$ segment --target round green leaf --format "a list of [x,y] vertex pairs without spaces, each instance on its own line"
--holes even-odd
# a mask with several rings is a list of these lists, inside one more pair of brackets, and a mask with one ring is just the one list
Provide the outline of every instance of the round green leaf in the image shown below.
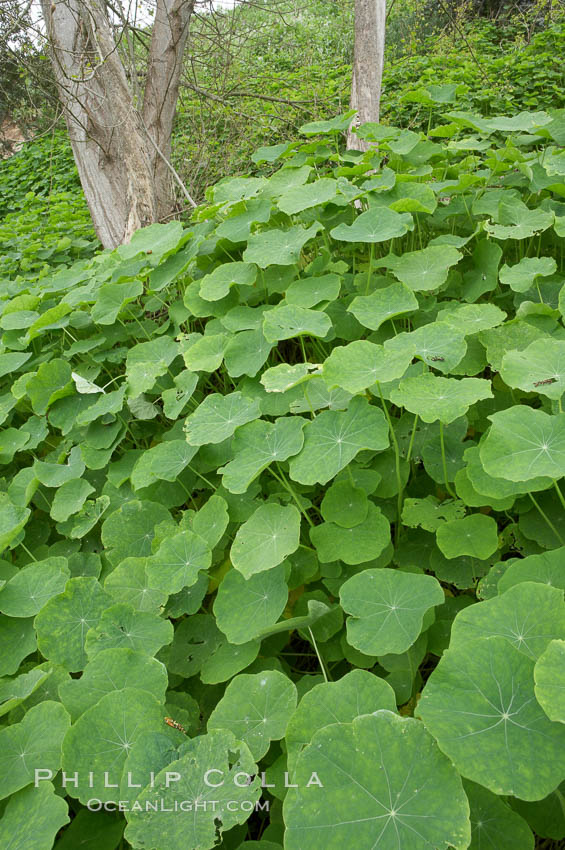
[[441,524],[436,532],[436,536],[438,547],[445,557],[449,559],[469,555],[484,561],[498,549],[498,530],[496,522],[493,518],[480,513],[475,513],[459,519],[455,519]]
[[[405,847],[414,850],[451,847],[461,850],[468,847],[470,840],[469,806],[458,774],[419,722],[380,709],[374,714],[357,717],[352,723],[338,723],[319,730],[299,757],[293,779],[299,787],[290,789],[285,799],[283,809],[286,826],[285,843],[287,850],[340,850],[344,847],[354,847],[358,850],[397,850]],[[308,783],[313,773],[317,774],[324,787]]]
[[83,713],[68,731],[63,741],[62,754],[62,768],[69,775],[78,773],[78,783],[67,785],[67,793],[85,803],[94,798],[104,801],[115,799],[116,789],[109,785],[119,783],[128,753],[136,741],[147,733],[161,728],[163,723],[163,706],[158,703],[154,696],[146,691],[132,688],[126,688],[106,694],[94,705]]
[[543,475],[556,480],[565,475],[565,414],[551,415],[524,405],[519,405],[489,415],[492,425],[480,448],[480,459],[485,470],[489,475],[517,482],[530,480]]
[[232,436],[236,428],[260,417],[259,401],[246,398],[238,391],[224,396],[218,393],[208,394],[197,409],[185,420],[185,429],[187,441],[192,445],[198,446],[213,443],[219,443]]
[[4,615],[0,617],[0,675],[9,675],[15,673],[18,669],[22,660],[36,649],[37,643],[33,618],[13,618]]
[[63,557],[55,557],[34,562],[19,570],[0,591],[0,612],[12,617],[29,617],[37,614],[49,599],[63,592],[70,575],[67,559]]
[[536,662],[534,672],[536,698],[550,720],[565,723],[565,640],[552,640]]
[[353,527],[344,527],[332,522],[325,522],[310,529],[310,538],[316,550],[321,563],[327,563],[337,560],[353,565],[366,562],[378,557],[390,542],[390,528],[389,521],[379,508],[372,502],[368,504],[366,519]]
[[57,522],[64,522],[72,515],[80,511],[89,495],[96,490],[87,480],[81,478],[77,478],[63,484],[57,491],[53,500],[50,513],[51,517]]
[[552,639],[565,639],[565,608],[563,604],[563,592],[559,589],[544,584],[529,582],[523,582],[509,589],[501,595],[470,606],[459,613],[454,622],[452,630],[452,644],[464,644],[470,640],[495,636],[503,637],[517,649],[532,659],[538,659]]
[[100,651],[93,660],[88,662],[80,679],[70,679],[59,686],[59,696],[74,722],[82,714],[98,702],[103,696],[114,691],[133,687],[151,693],[160,703],[164,703],[168,682],[166,669],[162,663],[144,653],[121,647]]
[[208,732],[218,729],[228,730],[248,746],[254,758],[259,759],[265,755],[272,740],[278,740],[283,737],[289,719],[296,707],[297,693],[295,684],[282,673],[276,670],[267,670],[256,674],[243,674],[235,677],[229,684],[223,696],[214,709],[208,722]]
[[516,387],[529,392],[537,392],[554,399],[560,399],[565,389],[565,341],[554,339],[536,340],[527,347],[521,351],[509,351],[503,357],[500,373],[505,383],[512,387]]
[[10,798],[0,821],[0,846],[4,846],[7,850],[26,850],[31,847],[35,850],[51,850],[58,832],[69,820],[67,803],[55,791],[53,784],[43,780],[37,787],[29,787],[19,791]]
[[555,273],[557,266],[555,259],[551,257],[540,257],[530,258],[524,257],[516,264],[510,267],[505,264],[500,270],[500,282],[509,286],[513,290],[521,293],[525,292],[533,286],[536,278],[540,276],[549,276]]
[[288,757],[288,768],[291,776],[294,770],[298,756],[317,731],[334,723],[349,723],[362,714],[371,714],[383,708],[396,713],[396,699],[393,690],[385,680],[365,670],[353,669],[336,682],[325,682],[316,685],[302,697],[295,712],[290,719],[285,734],[285,740]]
[[410,213],[398,213],[387,207],[377,207],[369,210],[357,216],[351,225],[341,224],[334,228],[330,232],[331,237],[339,241],[369,243],[384,242],[404,235],[415,226]]
[[320,178],[312,183],[290,189],[281,196],[277,203],[280,210],[288,215],[292,215],[302,211],[321,204],[325,204],[336,196],[338,183],[333,178]]
[[363,488],[353,486],[350,481],[336,481],[327,490],[321,503],[320,509],[325,522],[332,522],[347,529],[357,526],[366,519],[369,508],[369,502]]
[[61,744],[70,724],[70,717],[60,702],[44,701],[28,710],[20,723],[10,725],[0,731],[0,800],[35,781],[35,769],[51,770],[55,774],[61,766]]
[[206,684],[216,684],[228,681],[255,661],[259,652],[261,644],[259,639],[234,646],[227,642],[220,643],[211,655],[203,662],[200,672],[200,680]]
[[285,568],[282,564],[267,571],[252,575],[246,580],[238,570],[234,569],[228,571],[219,586],[213,609],[217,625],[226,636],[230,644],[242,644],[255,638],[264,630],[276,623],[286,605],[288,598],[288,589],[285,579]]
[[358,393],[378,382],[388,382],[402,377],[414,356],[413,350],[407,345],[394,350],[360,339],[345,346],[336,346],[323,364],[323,378],[329,387],[339,386],[353,394]]
[[[533,674],[534,662],[498,636],[486,639],[453,641],[427,682],[418,705],[417,712],[440,747],[462,774],[499,795],[512,795],[527,800],[539,800],[556,788],[565,772],[565,726],[550,722],[535,699]],[[467,608],[457,618],[466,615]]]
[[245,493],[254,479],[272,463],[285,461],[300,451],[304,443],[303,428],[307,421],[299,417],[280,417],[272,424],[261,419],[247,424],[237,430],[232,445],[235,457],[227,465],[220,468],[218,472],[223,475],[222,483],[227,490],[234,494]]
[[35,668],[12,679],[0,678],[0,716],[4,715],[25,700],[38,688],[44,683],[51,673],[49,669],[45,670],[38,667]]
[[43,607],[35,619],[35,626],[39,648],[44,657],[62,666],[70,672],[82,670],[87,662],[85,647],[86,634],[90,628],[96,626],[104,610],[112,604],[112,600],[94,577],[81,577],[69,579],[64,592],[50,599]]
[[486,789],[475,783],[465,780],[463,786],[469,802],[471,811],[470,815],[472,832],[472,839],[468,850],[482,850],[486,847],[496,848],[496,850],[534,850],[534,836],[526,821],[497,796]]
[[249,237],[246,248],[243,254],[243,260],[247,263],[254,263],[263,270],[272,265],[293,265],[299,262],[301,251],[305,244],[317,234],[322,227],[319,222],[314,222],[308,229],[299,225],[291,227],[286,230],[271,229],[253,234]]
[[200,282],[200,297],[209,301],[216,301],[228,295],[232,285],[253,285],[257,275],[257,267],[250,263],[238,262],[231,262],[225,263],[215,268],[213,272],[203,277]]
[[175,630],[175,634],[167,664],[168,670],[185,678],[189,678],[197,674],[206,660],[210,657],[220,644],[226,641],[217,627],[214,617],[208,614],[196,614],[179,622]]
[[263,333],[266,340],[272,343],[304,335],[324,338],[328,333],[332,324],[328,315],[322,311],[308,309],[294,304],[281,304],[266,312],[263,323]]
[[6,493],[0,494],[0,552],[4,551],[18,536],[25,525],[32,512],[27,508],[14,505]]
[[459,334],[453,327],[446,322],[430,322],[410,333],[402,333],[388,341],[388,346],[391,350],[408,351],[422,359],[426,364],[443,373],[450,372],[462,360],[466,353],[467,347],[463,334]]
[[404,378],[397,387],[391,391],[390,398],[393,403],[419,415],[422,420],[429,423],[439,420],[445,424],[452,422],[466,413],[470,406],[480,400],[492,397],[490,382],[486,380],[473,378],[464,378],[460,380],[440,377],[427,373],[417,377]]
[[151,555],[151,543],[153,539],[155,526],[162,522],[170,519],[170,514],[162,505],[155,502],[134,500],[125,503],[107,517],[102,526],[101,533],[102,542],[107,550],[106,555],[113,564],[118,564],[128,557],[146,557]]
[[325,411],[319,414],[304,427],[304,445],[300,453],[292,458],[289,465],[291,479],[303,484],[312,485],[317,483],[324,484],[330,480],[354,458],[362,449],[383,450],[389,446],[388,425],[384,415],[380,409],[369,404],[365,398],[354,397],[345,411]]
[[150,587],[146,568],[149,558],[125,558],[107,577],[104,584],[104,588],[115,600],[127,603],[137,610],[142,611],[158,611],[166,603],[168,594],[164,591],[157,588]]
[[565,546],[558,549],[549,551],[519,559],[510,564],[498,580],[497,586],[499,595],[515,585],[525,581],[537,582],[565,590],[565,573],[563,569],[563,563],[565,555]]
[[318,277],[310,277],[300,278],[292,282],[286,291],[285,298],[287,304],[291,304],[306,308],[313,307],[323,301],[333,301],[338,297],[341,286],[341,278],[336,274],[328,274]]
[[124,647],[151,656],[155,655],[161,647],[171,642],[173,638],[173,626],[169,620],[161,618],[156,613],[138,611],[126,603],[119,603],[107,608],[102,614],[97,624],[87,632],[85,643],[85,649],[90,661],[101,652],[108,649]]
[[430,246],[418,251],[405,253],[398,257],[390,254],[377,264],[390,269],[396,277],[413,291],[424,291],[438,289],[446,280],[450,267],[457,264],[462,257],[462,253],[450,246],[443,245],[439,246]]
[[300,513],[294,505],[282,506],[272,503],[260,505],[248,520],[239,527],[231,548],[231,558],[233,566],[247,579],[254,574],[275,567],[298,548],[300,531]]
[[351,577],[340,588],[340,602],[345,612],[351,615],[347,622],[347,639],[351,645],[365,654],[378,656],[390,653],[399,654],[405,652],[416,640],[422,629],[424,615],[430,609],[444,602],[444,593],[437,579],[429,575],[410,573],[389,569],[369,569]]
[[400,282],[394,283],[381,289],[376,290],[368,296],[358,296],[353,299],[348,309],[363,326],[372,330],[377,330],[387,320],[418,309],[418,300],[410,289]]
[[150,588],[156,588],[168,594],[178,593],[185,586],[191,586],[197,582],[199,571],[208,569],[212,561],[212,553],[206,541],[199,535],[190,530],[184,530],[165,538],[154,556],[147,561],[146,571]]
[[[261,792],[260,783],[255,762],[247,746],[228,732],[220,730],[188,740],[180,749],[181,757],[170,763],[155,776],[153,787],[149,786],[138,795],[136,808],[126,813],[128,824],[124,835],[132,846],[152,848],[165,847],[169,850],[208,850],[216,845],[223,832],[248,819]],[[181,800],[191,802],[191,807],[178,808],[176,804]],[[171,781],[167,774],[179,775],[179,781]],[[248,786],[242,783],[246,774],[250,778]]]

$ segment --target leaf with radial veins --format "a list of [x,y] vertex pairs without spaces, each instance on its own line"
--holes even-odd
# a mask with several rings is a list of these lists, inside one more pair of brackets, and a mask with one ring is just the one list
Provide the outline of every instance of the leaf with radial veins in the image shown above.
[[356,296],[347,308],[363,326],[372,330],[377,330],[385,321],[418,309],[418,300],[410,289],[400,282],[395,282],[389,286],[376,290],[368,296]]
[[281,304],[266,312],[263,324],[263,333],[267,341],[273,343],[303,335],[307,335],[322,338],[326,336],[331,328],[331,321],[328,315],[322,311],[308,309],[294,304]]
[[311,380],[313,372],[317,372],[319,368],[318,364],[304,363],[300,363],[292,365],[283,363],[267,369],[261,375],[260,382],[268,393],[283,393],[296,386],[306,381]]
[[161,703],[165,703],[165,695],[168,684],[166,667],[159,661],[143,653],[126,648],[120,647],[100,651],[86,666],[83,675],[78,679],[70,679],[59,686],[59,697],[74,721],[87,710],[96,704],[104,695],[126,688],[135,688],[149,692]]
[[288,587],[285,581],[285,572],[284,563],[269,570],[255,574],[246,580],[237,569],[229,569],[219,586],[213,609],[217,625],[226,636],[230,644],[242,644],[254,639],[263,631],[275,624],[287,604],[288,596]]
[[150,588],[146,570],[149,558],[125,558],[106,578],[104,585],[105,590],[112,595],[115,601],[126,602],[139,611],[157,611],[166,603],[168,594],[156,588]]
[[185,420],[185,432],[188,443],[195,446],[219,443],[232,436],[237,428],[259,417],[261,413],[258,401],[244,397],[241,392],[234,392],[224,396],[218,393],[207,395],[196,410]]
[[[128,825],[125,834],[130,846],[174,850],[208,850],[222,841],[222,833],[247,820],[261,794],[261,782],[255,762],[248,748],[231,734],[221,730],[198,736],[183,743],[179,748],[179,758],[168,763],[155,777],[154,783],[141,791],[137,800],[140,806],[127,812]],[[190,801],[192,806],[176,807],[180,800]],[[171,774],[178,775],[178,781],[171,781]],[[249,785],[244,783],[249,776]]]
[[223,696],[217,704],[208,721],[208,731],[219,729],[228,730],[247,745],[256,759],[262,758],[267,751],[272,740],[280,740],[284,735],[288,721],[296,708],[297,700],[296,686],[287,676],[276,670],[267,670],[256,674],[244,674],[236,676],[228,685]]
[[0,824],[0,845],[9,850],[26,850],[31,847],[35,850],[51,850],[59,830],[69,822],[67,802],[56,792],[52,782],[42,781],[35,787],[29,786],[12,795],[5,808]]
[[480,448],[480,460],[487,474],[515,482],[526,481],[543,476],[558,480],[565,475],[565,414],[551,415],[524,405],[517,405],[489,415],[492,425]]
[[527,392],[537,392],[557,401],[565,391],[565,341],[550,338],[535,341],[522,351],[514,350],[508,351],[503,357],[500,372],[502,378],[508,386],[521,389]]
[[247,521],[240,525],[233,542],[230,554],[233,566],[247,579],[255,574],[275,567],[298,548],[300,532],[300,512],[292,505],[283,506],[268,502],[259,506]]
[[216,301],[221,299],[228,295],[232,285],[253,285],[257,276],[257,270],[256,266],[250,263],[238,262],[231,262],[225,263],[215,268],[211,273],[204,276],[200,281],[200,297],[209,301]]
[[426,364],[443,373],[449,373],[463,358],[467,350],[467,344],[462,334],[458,334],[448,323],[438,322],[429,323],[409,333],[401,333],[386,342],[385,348],[395,351],[410,351],[413,355],[421,358]]
[[35,769],[47,769],[56,773],[61,765],[61,744],[70,726],[70,717],[60,702],[45,700],[29,709],[20,722],[4,727],[0,732],[0,800],[35,781]]
[[82,576],[69,579],[64,592],[51,598],[43,607],[35,619],[35,626],[40,651],[45,658],[64,667],[67,671],[74,672],[84,669],[87,659],[85,648],[86,635],[89,629],[97,624],[104,610],[112,604],[112,599],[95,578]]
[[62,752],[62,768],[69,775],[78,773],[78,783],[67,787],[67,793],[85,803],[90,799],[96,798],[105,801],[115,799],[116,789],[108,786],[119,782],[128,753],[138,739],[142,739],[148,732],[160,730],[163,725],[164,708],[153,695],[143,690],[128,687],[120,690],[114,690],[104,696],[94,705],[85,711],[72,726],[64,738]]
[[[348,723],[336,723],[318,731],[300,755],[292,778],[295,786],[288,791],[283,805],[286,850],[341,850],[345,847],[357,850],[409,850],[447,849],[466,850],[470,841],[469,806],[457,771],[436,745],[421,723],[386,710],[378,710],[373,714],[365,714]],[[314,772],[323,784],[323,789],[309,781]]]
[[365,670],[354,669],[335,682],[325,682],[316,685],[302,697],[296,710],[290,719],[285,734],[285,740],[288,757],[288,768],[291,775],[295,767],[297,758],[304,747],[310,743],[314,734],[319,730],[334,723],[349,723],[362,714],[371,714],[380,709],[396,712],[396,698],[391,686],[383,679]]
[[557,787],[565,773],[565,725],[550,722],[536,700],[534,692],[534,662],[524,654],[511,647],[503,637],[494,637],[486,639],[453,641],[426,683],[416,711],[443,751],[463,775],[499,795],[513,795],[525,800],[541,800]]
[[488,847],[498,850],[534,850],[535,838],[527,822],[505,802],[485,788],[467,780],[463,780],[463,786],[470,805],[471,812],[470,816],[472,832],[472,840],[468,850],[483,850]]
[[464,645],[469,641],[478,638],[502,637],[518,650],[532,659],[537,659],[545,650],[551,639],[565,639],[565,606],[563,606],[563,591],[545,584],[526,581],[512,587],[502,594],[468,607],[459,613],[453,623],[451,637],[451,645]]
[[449,559],[468,555],[481,560],[485,560],[497,550],[499,544],[497,523],[493,518],[480,513],[475,513],[462,518],[451,520],[440,525],[436,532],[436,536],[438,547],[445,557]]
[[498,593],[501,594],[515,585],[525,581],[537,582],[565,590],[565,572],[563,568],[565,557],[565,546],[557,549],[532,555],[513,561],[498,580]]
[[321,178],[311,183],[290,189],[281,196],[277,202],[279,209],[288,215],[292,215],[302,211],[321,204],[325,204],[336,196],[338,183],[335,179],[329,178]]
[[0,612],[12,617],[28,617],[36,615],[50,598],[63,592],[70,575],[67,559],[62,557],[54,557],[40,561],[34,562],[19,570],[5,585],[0,592]]
[[446,281],[450,267],[457,264],[462,257],[461,253],[453,247],[443,245],[441,246],[430,246],[418,251],[405,253],[400,256],[390,255],[379,261],[376,265],[390,269],[396,277],[413,291],[425,291],[437,289]]
[[380,409],[369,404],[365,398],[353,397],[346,411],[322,411],[304,427],[304,445],[300,453],[292,458],[289,465],[290,477],[299,483],[311,485],[316,483],[325,484],[350,462],[361,450],[368,449],[379,451],[383,450],[389,446],[388,427],[385,416]]
[[419,415],[422,420],[429,423],[439,420],[444,424],[452,422],[465,414],[471,405],[480,400],[493,397],[490,382],[484,379],[464,378],[460,380],[440,377],[427,373],[421,376],[404,378],[397,387],[391,391],[390,398],[393,403]]
[[338,386],[353,394],[359,393],[368,387],[373,386],[377,381],[385,383],[402,377],[406,371],[413,357],[413,352],[409,344],[392,349],[364,340],[358,340],[343,346],[336,346],[324,362],[322,375],[329,388]]
[[449,324],[460,333],[466,336],[498,326],[503,322],[507,314],[494,304],[453,304],[453,302],[447,302],[447,307],[438,313],[437,321]]
[[532,287],[537,277],[544,276],[549,276],[555,273],[557,269],[557,265],[555,259],[551,257],[540,257],[530,258],[524,257],[515,265],[510,267],[505,264],[500,270],[500,282],[509,286],[514,291],[523,293]]
[[184,587],[189,587],[196,583],[199,571],[208,569],[212,561],[212,553],[206,541],[199,534],[187,529],[166,537],[153,557],[148,560],[146,569],[149,586],[163,591],[170,595],[179,592]]
[[316,549],[320,563],[325,563],[340,560],[347,564],[353,565],[370,561],[379,556],[390,542],[390,527],[388,519],[374,503],[370,502],[366,518],[361,523],[349,528],[345,528],[333,522],[324,522],[310,529],[310,539]]
[[307,421],[299,417],[279,417],[273,424],[262,420],[256,420],[241,427],[234,437],[232,447],[235,457],[226,465],[217,470],[223,476],[222,483],[229,492],[237,494],[246,492],[253,480],[272,463],[285,461],[300,451],[304,443],[303,429]]
[[552,640],[537,661],[534,668],[535,694],[538,702],[544,710],[550,720],[565,724],[565,640]]
[[124,647],[153,657],[163,646],[171,642],[173,638],[173,627],[170,620],[163,618],[152,612],[145,612],[137,611],[131,606],[126,603],[118,603],[106,609],[95,627],[90,629],[86,636],[85,647],[89,660],[93,660],[98,654],[108,649]]
[[243,260],[247,263],[254,263],[262,269],[272,265],[293,265],[299,262],[302,249],[306,243],[318,233],[322,226],[319,222],[314,222],[308,229],[298,225],[291,227],[286,230],[274,229],[253,234],[248,238],[247,247],[243,254]]
[[368,655],[399,654],[406,651],[416,640],[421,631],[424,614],[431,608],[444,603],[445,597],[440,584],[433,576],[408,573],[385,568],[366,570],[347,580],[340,589],[340,602],[345,612],[351,615],[347,622],[347,640],[355,648]]
[[358,215],[350,226],[342,223],[329,232],[331,237],[339,241],[367,243],[375,243],[387,241],[404,235],[415,226],[410,213],[398,213],[387,207],[380,207],[371,209]]

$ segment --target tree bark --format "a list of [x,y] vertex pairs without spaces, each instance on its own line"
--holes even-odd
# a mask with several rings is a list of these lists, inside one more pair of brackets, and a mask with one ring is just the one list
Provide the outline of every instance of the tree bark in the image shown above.
[[[379,122],[381,89],[384,58],[386,20],[386,0],[355,0],[355,39],[353,73],[351,97],[351,108],[358,110],[354,125],[358,126],[365,122]],[[347,148],[354,150],[369,150],[370,144],[360,139],[350,129],[347,139]]]
[[171,137],[184,49],[194,0],[158,0],[156,17],[152,35],[145,96],[142,113],[136,109],[103,0],[54,0],[41,0],[58,93],[65,115],[70,141],[84,192],[98,237],[106,249],[129,241],[137,229],[157,221],[172,210],[174,196],[169,167]]
[[174,195],[171,171],[164,160],[171,160],[171,139],[179,91],[183,55],[189,31],[189,24],[195,0],[157,0],[150,50],[142,113],[143,122],[152,142],[152,170],[157,208],[157,218],[161,219],[172,212]]

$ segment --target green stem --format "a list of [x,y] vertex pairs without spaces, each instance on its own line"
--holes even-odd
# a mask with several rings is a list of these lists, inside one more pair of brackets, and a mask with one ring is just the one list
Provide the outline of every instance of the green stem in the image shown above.
[[565,542],[549,518],[542,509],[541,507],[530,492],[528,495],[536,508],[550,529],[555,535],[562,545],[565,545]]
[[452,498],[456,499],[457,497],[453,491],[448,481],[447,466],[445,450],[444,439],[444,429],[443,422],[440,421],[440,439],[442,462],[444,477],[445,486],[447,491]]
[[37,560],[27,547],[25,545],[22,541],[20,544],[19,544],[34,562],[37,562]]
[[204,481],[210,488],[214,490],[216,489],[215,485],[210,482],[209,480],[190,465],[187,465],[187,468]]
[[397,503],[397,521],[395,525],[395,542],[398,543],[400,533],[403,499],[403,488],[400,464],[400,453],[398,444],[389,412],[381,390],[380,383],[377,382],[380,397],[383,408],[388,424],[395,455],[395,470],[398,490]]
[[305,518],[311,527],[314,527],[314,523],[309,516],[300,503],[296,494],[290,483],[284,476],[279,466],[278,469],[279,475],[269,466],[268,470],[273,476],[290,494],[295,502],[300,512]]
[[371,243],[370,247],[369,264],[369,269],[367,277],[366,290],[365,294],[368,295],[369,293],[369,289],[372,276],[373,265],[374,259],[374,243]]
[[565,509],[565,500],[557,483],[557,480],[553,480],[553,485],[558,495],[558,497],[564,509]]
[[415,417],[411,436],[408,448],[407,458],[406,459],[408,464],[410,462],[415,436],[418,419],[418,414],[416,414]]
[[321,668],[325,683],[329,681],[325,666],[322,660],[322,658],[318,649],[316,641],[310,627],[308,627],[308,631],[310,635],[311,640]]

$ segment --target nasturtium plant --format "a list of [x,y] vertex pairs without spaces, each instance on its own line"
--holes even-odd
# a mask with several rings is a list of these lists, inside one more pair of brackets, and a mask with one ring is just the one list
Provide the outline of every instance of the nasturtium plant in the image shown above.
[[[118,249],[0,282],[0,747],[1,845],[68,850],[90,835],[102,850],[199,850],[368,848],[531,850],[537,839],[565,840],[562,800],[565,784],[563,685],[565,508],[565,315],[563,117],[550,111],[488,118],[453,110],[427,135],[377,123],[358,128],[371,150],[346,152],[340,140],[354,113],[304,125],[305,140],[262,147],[252,159],[253,173],[219,182],[187,223],[151,224]],[[457,91],[420,85],[406,102],[442,112]]]

